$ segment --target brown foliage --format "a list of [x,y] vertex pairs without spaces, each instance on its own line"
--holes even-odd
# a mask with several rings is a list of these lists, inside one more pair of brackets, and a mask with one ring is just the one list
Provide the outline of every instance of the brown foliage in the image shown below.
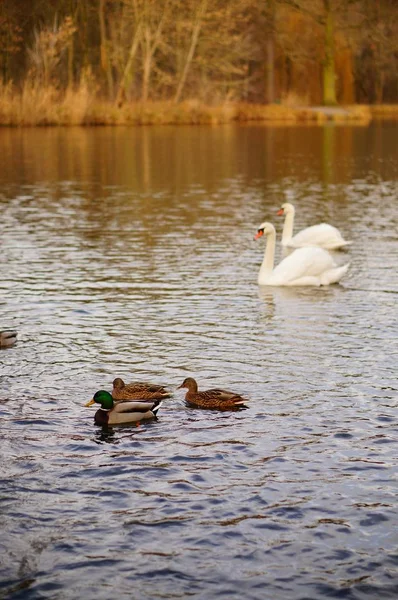
[[29,87],[34,82],[61,92],[82,79],[82,74],[89,68],[98,93],[122,107],[132,101],[169,101],[181,102],[194,99],[205,105],[217,105],[233,101],[258,103],[275,102],[320,104],[324,96],[326,80],[340,103],[397,100],[398,14],[395,0],[271,0],[260,3],[256,0],[116,0],[60,0],[54,3],[35,0],[0,0],[0,66],[3,83],[16,82]]

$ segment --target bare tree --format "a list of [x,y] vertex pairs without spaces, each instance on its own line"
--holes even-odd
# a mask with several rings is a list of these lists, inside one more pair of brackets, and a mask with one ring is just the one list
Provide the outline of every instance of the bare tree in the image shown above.
[[[58,0],[54,3],[43,0],[0,0],[0,70],[4,81],[22,81],[27,74],[41,83],[55,82],[65,88],[80,80],[81,73],[89,69],[110,97],[122,105],[124,98],[147,99],[170,99],[177,103],[188,97],[207,102],[218,102],[226,100],[272,101],[287,90],[294,95],[332,105],[343,96],[350,101],[354,101],[354,90],[362,101],[395,101],[397,93],[398,19],[397,0]],[[66,17],[71,17],[71,26],[67,26]]]
[[45,26],[40,29],[34,31],[34,42],[31,48],[29,48],[29,56],[34,70],[37,76],[42,82],[44,86],[49,85],[61,60],[68,46],[70,39],[76,30],[72,18],[67,16],[59,25],[55,17],[52,26]]
[[365,4],[364,19],[360,34],[361,38],[358,53],[357,68],[358,84],[366,98],[372,102],[383,103],[385,94],[391,88],[390,98],[396,101],[397,95],[398,51],[398,14],[396,2],[392,0],[372,1],[367,0]]
[[114,84],[112,72],[112,68],[111,63],[109,57],[109,51],[108,47],[109,43],[107,38],[106,23],[106,4],[107,0],[99,0],[98,10],[99,12],[100,48],[101,66],[106,75],[108,87],[108,93],[111,98],[113,97],[114,89]]
[[195,10],[189,47],[185,59],[184,64],[178,83],[176,92],[174,98],[174,102],[178,102],[180,100],[184,85],[185,85],[188,73],[191,67],[195,51],[198,45],[199,37],[203,24],[203,20],[207,10],[208,0],[200,0],[199,4]]

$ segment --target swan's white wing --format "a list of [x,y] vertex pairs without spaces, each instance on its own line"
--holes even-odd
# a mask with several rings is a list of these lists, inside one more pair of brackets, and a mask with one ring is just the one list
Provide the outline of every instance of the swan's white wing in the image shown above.
[[298,248],[278,264],[273,271],[270,277],[273,285],[288,285],[294,281],[306,277],[319,277],[327,270],[335,268],[336,264],[330,254],[325,249],[314,247]]
[[289,242],[289,246],[293,247],[314,246],[327,247],[331,248],[337,245],[341,245],[344,241],[338,229],[326,223],[312,226],[302,230],[293,237]]
[[349,267],[350,263],[345,264],[345,265],[331,269],[325,272],[321,277],[321,285],[327,285],[339,282],[341,278],[345,275]]

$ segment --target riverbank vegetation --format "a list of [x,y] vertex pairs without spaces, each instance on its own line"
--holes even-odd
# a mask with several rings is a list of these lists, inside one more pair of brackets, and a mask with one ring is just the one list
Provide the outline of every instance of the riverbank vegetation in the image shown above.
[[45,88],[27,83],[17,93],[13,87],[0,87],[0,125],[7,126],[85,125],[193,125],[198,124],[217,125],[235,122],[240,123],[258,121],[286,124],[305,123],[321,123],[328,121],[366,124],[374,118],[391,118],[398,119],[398,105],[355,105],[331,108],[269,104],[258,104],[238,102],[228,102],[218,105],[207,105],[194,100],[186,100],[177,104],[169,101],[151,101],[141,102],[127,101],[120,106],[108,100],[98,98],[88,83],[84,81],[72,90],[60,91],[50,86]]
[[326,120],[367,122],[374,116],[397,117],[398,61],[398,13],[395,0],[225,0],[61,0],[54,2],[41,0],[0,0],[0,125],[60,125],[225,123],[235,121],[321,122]]

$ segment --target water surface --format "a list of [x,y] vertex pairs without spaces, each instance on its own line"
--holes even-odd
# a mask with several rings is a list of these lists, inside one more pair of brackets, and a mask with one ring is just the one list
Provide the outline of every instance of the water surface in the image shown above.
[[[0,131],[1,174],[0,328],[17,327],[20,339],[15,347],[0,351],[1,503],[2,519],[0,597],[17,599],[134,598],[254,599],[292,600],[397,598],[398,549],[396,498],[398,279],[397,124],[376,123],[368,127],[217,127],[6,129]],[[338,227],[354,245],[335,256],[339,262],[350,261],[350,271],[340,285],[324,288],[258,288],[256,280],[264,249],[263,240],[253,242],[253,235],[261,221],[273,220],[280,236],[282,223],[274,213],[286,199],[296,204],[296,230],[325,220]],[[93,410],[82,406],[98,388],[110,389],[114,376],[166,383],[174,390],[186,376],[194,376],[202,388],[225,386],[251,397],[249,410],[225,413],[186,408],[182,389],[162,406],[157,421],[103,431],[93,424]]]

